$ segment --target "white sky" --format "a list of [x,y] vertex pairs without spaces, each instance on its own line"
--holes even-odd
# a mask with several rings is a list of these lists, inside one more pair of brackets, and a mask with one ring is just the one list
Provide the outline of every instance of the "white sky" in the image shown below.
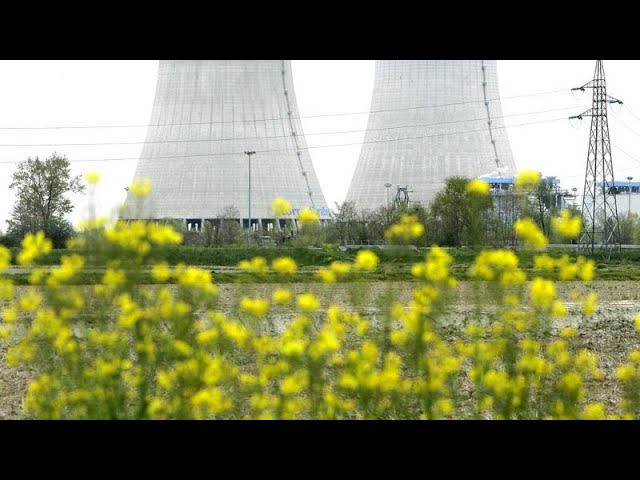
[[[107,214],[124,200],[124,187],[131,182],[143,144],[101,146],[1,146],[23,144],[113,142],[144,142],[146,128],[47,130],[10,130],[5,127],[31,127],[73,125],[143,125],[149,122],[154,97],[158,61],[0,61],[0,228],[2,232],[14,198],[8,187],[16,162],[36,155],[45,158],[55,150],[71,159],[75,175],[94,170],[103,174],[97,196],[99,213]],[[498,61],[498,69],[505,124],[510,125],[561,118],[557,121],[506,129],[518,169],[531,168],[560,178],[564,188],[578,187],[582,191],[589,131],[589,118],[575,126],[565,118],[591,108],[589,90],[580,99],[573,96],[569,88],[582,85],[592,78],[595,61]],[[370,107],[374,76],[374,61],[293,61],[293,73],[300,116],[348,112],[366,112]],[[604,61],[608,93],[624,101],[624,107],[611,107],[609,121],[616,180],[623,180],[630,175],[640,181],[640,90],[637,86],[640,75],[640,61]],[[329,207],[344,200],[361,148],[354,147],[311,148],[310,153]],[[308,147],[363,141],[368,115],[302,119],[305,132],[363,130],[358,133],[307,137]],[[87,197],[73,196],[76,209],[71,219],[75,222],[87,214]],[[133,160],[100,162],[72,162],[81,159],[117,158],[133,156]],[[505,97],[564,89],[561,93],[510,99]],[[555,109],[548,113],[531,113]],[[632,159],[619,148],[638,159]]]

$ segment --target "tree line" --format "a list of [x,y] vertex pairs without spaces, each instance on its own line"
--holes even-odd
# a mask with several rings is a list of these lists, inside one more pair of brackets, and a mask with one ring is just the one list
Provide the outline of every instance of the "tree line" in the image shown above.
[[[384,206],[371,210],[359,209],[351,202],[336,204],[332,220],[326,227],[308,225],[302,230],[296,229],[290,219],[284,228],[272,231],[249,232],[243,229],[238,220],[240,213],[236,207],[230,205],[217,213],[217,222],[205,220],[199,231],[188,231],[182,220],[163,219],[162,223],[169,223],[185,234],[185,244],[215,246],[255,243],[267,236],[274,238],[272,243],[281,244],[323,246],[327,244],[354,245],[385,243],[385,232],[405,215],[414,215],[424,227],[424,234],[411,242],[418,246],[438,245],[445,246],[511,245],[516,243],[512,225],[517,218],[530,217],[553,243],[561,243],[561,239],[555,237],[551,227],[551,218],[557,215],[561,207],[555,187],[550,181],[544,180],[532,191],[524,195],[511,191],[505,191],[499,196],[476,196],[467,190],[470,179],[462,177],[451,177],[428,205],[416,203]],[[65,218],[74,208],[67,194],[86,192],[86,187],[80,176],[72,176],[69,159],[54,152],[48,159],[31,158],[19,163],[9,186],[16,194],[5,234],[0,236],[0,243],[9,246],[17,246],[26,233],[42,230],[53,241],[55,248],[64,248],[67,240],[75,235],[74,226]],[[640,244],[640,217],[636,214],[619,214],[619,239],[622,244]],[[573,215],[580,215],[579,207],[570,205]]]

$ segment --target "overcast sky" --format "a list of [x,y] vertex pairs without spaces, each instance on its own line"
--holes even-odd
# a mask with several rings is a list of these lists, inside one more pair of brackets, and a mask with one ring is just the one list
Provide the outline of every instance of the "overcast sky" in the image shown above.
[[[98,192],[98,208],[101,213],[107,214],[124,200],[124,188],[131,182],[143,144],[96,146],[34,146],[40,144],[111,142],[144,142],[145,128],[42,130],[22,130],[10,129],[17,127],[124,125],[146,125],[149,121],[154,98],[158,61],[0,61],[0,228],[3,232],[14,197],[8,187],[16,161],[36,156],[47,157],[55,150],[72,160],[74,174],[98,171],[103,177]],[[596,61],[498,61],[498,69],[503,112],[515,161],[519,169],[532,168],[560,178],[564,188],[578,187],[582,192],[590,123],[588,119],[574,124],[565,119],[572,114],[578,114],[591,107],[589,91],[581,96],[571,94],[570,88],[584,84],[592,78]],[[374,76],[374,61],[293,61],[293,75],[300,116],[349,112],[367,112],[370,107]],[[640,61],[604,61],[608,93],[624,101],[624,107],[613,106],[609,118],[616,181],[631,175],[640,180],[640,78]],[[344,200],[360,151],[360,146],[346,147],[311,148],[310,154],[329,207]],[[329,131],[363,130],[357,133],[306,137],[309,147],[362,141],[367,121],[367,114],[302,119],[305,133]],[[86,197],[74,197],[76,209],[71,218],[74,222],[86,215]],[[81,162],[76,160],[124,157],[133,159],[117,161]],[[558,90],[563,92],[519,98],[508,97]],[[523,126],[515,125],[554,119],[559,120]]]

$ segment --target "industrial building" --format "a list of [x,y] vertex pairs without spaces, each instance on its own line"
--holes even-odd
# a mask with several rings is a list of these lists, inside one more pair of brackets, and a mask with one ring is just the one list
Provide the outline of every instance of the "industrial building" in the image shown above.
[[169,218],[183,220],[192,229],[200,229],[204,220],[212,220],[215,224],[226,207],[234,207],[243,226],[255,230],[277,228],[270,206],[274,198],[282,196],[292,203],[292,211],[281,219],[281,226],[286,219],[294,220],[301,209],[308,208],[318,211],[321,221],[326,221],[330,215],[309,154],[301,126],[291,72],[291,62],[278,60],[181,60],[177,61],[160,61],[155,98],[150,122],[134,179],[150,179],[152,190],[141,206],[130,193],[127,197],[122,217],[153,219]]
[[411,202],[428,204],[444,185],[447,178],[454,176],[473,178],[485,175],[496,177],[511,177],[517,172],[504,124],[499,92],[496,60],[385,60],[376,62],[373,98],[364,142],[346,200],[354,202],[358,209],[374,209],[387,203],[389,197],[408,196]]

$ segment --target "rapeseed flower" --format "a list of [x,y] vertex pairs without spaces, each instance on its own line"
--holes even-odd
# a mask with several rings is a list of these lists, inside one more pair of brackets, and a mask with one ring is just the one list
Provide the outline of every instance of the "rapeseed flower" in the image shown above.
[[151,191],[151,181],[148,179],[136,179],[133,184],[129,188],[129,189],[133,195],[140,197],[145,197],[149,195]]
[[375,271],[376,268],[379,262],[379,259],[375,253],[369,250],[361,250],[357,253],[354,265],[356,269],[360,270],[369,271]]
[[560,235],[567,238],[575,238],[580,235],[582,227],[582,222],[580,216],[572,216],[568,210],[562,210],[559,217],[552,217],[551,222],[552,228]]
[[85,179],[89,184],[94,185],[98,183],[101,177],[101,174],[96,172],[89,172],[84,175]]
[[5,247],[1,245],[0,246],[0,273],[2,273],[7,270],[10,265],[11,259],[11,254],[10,250]]
[[548,245],[548,241],[544,234],[530,218],[525,218],[515,222],[514,227],[516,235],[525,242],[525,245],[535,249],[543,249]]
[[305,312],[314,312],[318,310],[320,306],[320,302],[314,294],[310,293],[305,293],[298,296],[297,304],[299,309]]
[[313,224],[317,224],[319,221],[319,215],[314,211],[308,208],[303,208],[299,214],[298,220],[302,225]]
[[53,246],[52,242],[45,238],[44,232],[40,231],[35,234],[27,233],[21,243],[22,249],[17,258],[18,262],[21,266],[29,266],[39,257],[46,255],[52,250]]
[[541,180],[541,173],[533,170],[522,170],[517,173],[515,181],[515,185],[516,189],[528,191],[532,190],[539,184]]
[[271,204],[272,211],[273,211],[276,217],[278,217],[290,214],[292,207],[290,202],[285,199],[281,197],[276,197]]
[[487,182],[480,179],[473,179],[468,183],[466,187],[466,191],[474,195],[479,195],[481,196],[488,195],[490,191],[490,186]]
[[289,290],[279,288],[274,291],[272,298],[274,303],[278,305],[286,304],[291,302],[293,295],[291,291]]
[[264,316],[267,312],[269,308],[269,303],[267,300],[260,298],[253,298],[244,297],[241,301],[240,305],[243,311],[253,316],[258,317]]
[[273,260],[272,267],[276,272],[284,274],[295,274],[297,269],[296,262],[292,258],[288,257],[283,257]]

